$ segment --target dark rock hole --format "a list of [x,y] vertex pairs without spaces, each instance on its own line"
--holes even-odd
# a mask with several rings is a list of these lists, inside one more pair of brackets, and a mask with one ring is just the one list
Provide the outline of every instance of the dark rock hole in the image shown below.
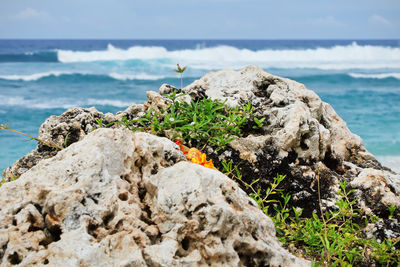
[[38,213],[42,213],[42,206],[36,203],[35,205],[34,203],[35,208],[40,212]]
[[189,248],[190,242],[190,239],[186,237],[181,241],[181,245],[182,247],[186,252]]
[[149,206],[146,205],[144,209],[144,213],[143,211],[140,217],[140,221],[141,220],[147,224],[150,225],[154,225],[155,223],[151,220],[151,216],[152,214],[150,209]]
[[41,228],[33,226],[32,224],[28,229],[28,232],[32,232],[36,231],[41,230]]
[[304,135],[301,139],[300,146],[302,150],[306,150],[310,148],[309,147],[305,142],[307,140],[308,136],[308,135]]
[[59,241],[61,238],[62,231],[60,226],[58,225],[53,226],[50,230],[49,228],[49,231],[52,237],[54,242]]
[[8,256],[8,261],[11,263],[9,264],[16,265],[18,264],[21,263],[22,259],[18,253],[16,252],[14,252],[14,253]]
[[154,164],[152,170],[151,169],[151,174],[154,175],[158,172],[158,165],[156,164]]
[[90,235],[91,235],[95,238],[97,238],[97,234],[95,232],[98,227],[98,225],[97,224],[89,223],[88,228],[87,230]]
[[193,213],[195,213],[204,207],[208,206],[207,205],[207,203],[203,203],[199,205],[194,209]]
[[66,145],[67,147],[76,142],[79,141],[80,137],[80,129],[73,129],[72,131],[68,132],[67,136],[64,136],[64,140],[66,141]]
[[104,225],[108,225],[109,223],[114,217],[115,216],[114,213],[111,213],[107,215],[103,218],[103,221]]
[[95,204],[98,204],[98,200],[101,194],[100,193],[96,193],[92,195],[89,195],[89,198],[93,200]]
[[145,188],[141,187],[140,189],[139,187],[138,194],[141,202],[143,202],[144,198],[146,194],[146,192]]
[[128,193],[126,192],[122,193],[121,192],[118,196],[121,201],[127,201],[128,199]]
[[1,261],[4,255],[6,250],[7,250],[8,242],[8,240],[2,247],[0,253],[0,264],[1,262]]
[[330,149],[326,152],[323,162],[328,168],[337,172],[340,174],[343,174],[343,171],[340,171],[338,167],[341,163],[340,160],[339,160],[335,158],[334,157]]
[[136,160],[134,164],[135,164],[135,166],[139,168],[141,166],[141,162],[139,158],[138,160]]

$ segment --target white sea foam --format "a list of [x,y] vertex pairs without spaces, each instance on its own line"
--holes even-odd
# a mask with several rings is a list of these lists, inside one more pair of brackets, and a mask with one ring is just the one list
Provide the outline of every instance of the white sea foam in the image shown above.
[[38,109],[70,108],[75,107],[101,106],[128,107],[132,102],[120,100],[102,99],[94,99],[90,98],[86,100],[75,100],[67,98],[58,98],[46,100],[30,99],[26,99],[21,96],[17,96],[9,97],[0,95],[0,100],[3,106],[18,106],[27,108]]
[[378,79],[393,78],[400,79],[400,73],[387,73],[371,74],[353,73],[349,73],[350,76],[356,78],[361,78]]
[[382,165],[390,168],[394,171],[400,174],[400,155],[380,155],[376,156],[377,160],[382,163]]
[[130,102],[119,100],[100,99],[99,99],[88,99],[85,106],[90,105],[101,105],[105,106],[105,105],[117,107],[126,107],[132,104],[132,102]]
[[115,73],[111,73],[108,75],[114,79],[126,81],[127,80],[157,80],[161,79],[166,78],[166,76],[156,75],[150,75],[145,73],[135,74],[123,74]]
[[91,73],[70,72],[64,71],[51,71],[47,72],[25,75],[0,75],[0,79],[6,80],[31,81],[36,81],[40,79],[53,76],[70,75],[103,75],[118,80],[126,81],[127,80],[156,80],[166,78],[167,76],[156,75],[152,75],[144,73],[134,74],[129,74],[109,73],[111,74]]
[[355,42],[350,45],[327,48],[303,49],[283,49],[279,50],[269,49],[254,51],[247,49],[241,49],[230,46],[220,46],[208,48],[201,47],[194,49],[188,49],[173,51],[169,51],[163,47],[149,46],[134,46],[127,49],[123,49],[117,48],[109,44],[107,50],[91,51],[80,51],[58,50],[58,60],[62,62],[82,62],[138,59],[142,60],[159,59],[170,59],[170,62],[180,62],[189,65],[193,68],[212,69],[226,67],[235,68],[250,64],[257,64],[265,68],[273,67],[282,68],[308,68],[331,69],[351,69],[355,68],[364,69],[389,68],[400,68],[400,48],[387,47],[381,46],[359,45]]
[[59,76],[65,74],[73,74],[70,72],[54,71],[50,71],[48,72],[38,73],[26,75],[0,75],[0,79],[11,80],[33,81],[35,81],[45,77],[54,76]]

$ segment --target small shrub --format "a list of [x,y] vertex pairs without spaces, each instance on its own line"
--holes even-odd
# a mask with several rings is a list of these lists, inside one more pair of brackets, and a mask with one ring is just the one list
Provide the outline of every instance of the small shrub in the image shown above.
[[[178,138],[182,139],[182,142],[186,143],[193,147],[204,148],[207,144],[215,147],[217,151],[225,148],[228,143],[232,141],[236,137],[242,136],[242,130],[246,125],[252,116],[252,109],[251,104],[242,109],[238,108],[233,108],[226,106],[224,102],[216,101],[209,99],[202,99],[197,101],[193,101],[189,104],[184,102],[176,101],[178,96],[175,92],[166,96],[173,101],[166,110],[163,110],[159,113],[155,113],[150,109],[144,117],[135,120],[129,121],[124,117],[121,121],[115,123],[123,125],[134,131],[140,130],[163,136],[167,136],[174,140]],[[102,122],[98,121],[99,126],[102,126]]]
[[[366,239],[361,231],[361,227],[355,222],[361,213],[358,209],[354,208],[355,202],[349,200],[353,190],[347,190],[345,181],[340,183],[341,188],[338,192],[340,199],[336,203],[339,209],[335,211],[322,212],[318,215],[314,213],[312,218],[301,218],[301,209],[291,208],[288,207],[290,196],[278,188],[279,184],[285,177],[277,175],[266,192],[266,196],[260,196],[259,191],[249,194],[259,205],[267,215],[271,217],[274,222],[278,239],[288,248],[296,248],[302,252],[297,255],[313,260],[314,266],[351,266],[364,265],[368,264],[372,261],[385,266],[399,266],[400,262],[400,251],[394,247],[400,241],[394,241],[386,238],[381,244],[373,239]],[[268,197],[273,194],[280,194],[282,200],[269,202]],[[275,213],[269,213],[268,206],[272,204]],[[367,223],[371,223],[375,221],[367,221]]]

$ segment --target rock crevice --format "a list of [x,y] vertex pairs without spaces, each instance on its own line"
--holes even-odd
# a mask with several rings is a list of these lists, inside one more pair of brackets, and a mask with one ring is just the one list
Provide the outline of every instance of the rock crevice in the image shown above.
[[0,253],[2,260],[1,266],[17,265],[26,266],[40,265],[59,266],[216,266],[305,266],[309,263],[293,256],[282,248],[276,238],[273,223],[234,182],[220,172],[187,162],[178,146],[167,139],[140,132],[136,133],[123,129],[100,129],[92,132],[79,142],[73,144],[50,159],[43,160],[22,175],[18,180],[4,184],[0,189],[0,200],[3,204],[0,210]]

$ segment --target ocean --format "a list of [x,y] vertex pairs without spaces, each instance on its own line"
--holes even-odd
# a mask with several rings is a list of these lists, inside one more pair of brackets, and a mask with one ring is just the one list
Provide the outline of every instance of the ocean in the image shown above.
[[[290,78],[305,84],[307,88],[314,90],[324,101],[330,103],[336,111],[346,122],[351,131],[361,136],[367,149],[371,152],[385,165],[400,173],[400,40],[6,40],[0,41],[0,123],[10,123],[9,127],[36,136],[41,123],[49,116],[62,114],[66,109],[77,106],[84,107],[95,106],[99,111],[114,113],[125,108],[132,103],[143,103],[146,99],[145,92],[149,90],[157,90],[162,83],[180,86],[179,76],[171,70],[178,64],[189,67],[184,74],[184,86],[208,72],[226,68],[239,69],[247,65],[255,64],[272,74]],[[12,164],[36,146],[35,142],[8,131],[0,131],[0,171]]]

